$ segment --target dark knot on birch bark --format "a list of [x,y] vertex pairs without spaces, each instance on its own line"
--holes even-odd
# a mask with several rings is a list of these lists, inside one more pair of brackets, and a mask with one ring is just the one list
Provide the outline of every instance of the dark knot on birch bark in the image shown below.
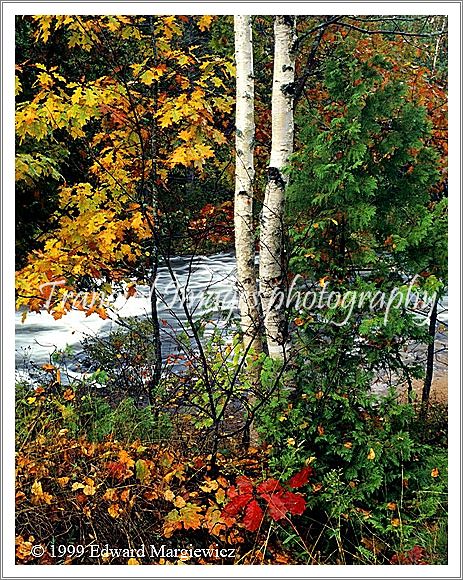
[[283,190],[285,187],[285,182],[279,169],[274,167],[268,167],[267,169],[267,173],[268,181],[271,182],[275,183],[275,185],[279,188]]

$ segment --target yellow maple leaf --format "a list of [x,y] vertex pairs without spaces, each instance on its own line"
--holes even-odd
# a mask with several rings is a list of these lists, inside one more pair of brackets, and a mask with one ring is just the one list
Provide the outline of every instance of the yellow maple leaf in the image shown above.
[[41,482],[36,480],[33,484],[31,488],[31,493],[34,495],[41,496],[43,493],[42,486]]
[[205,159],[209,158],[214,157],[214,152],[210,146],[202,144],[197,144],[196,146],[195,144],[195,149],[200,158]]
[[216,501],[219,505],[222,505],[225,501],[226,497],[226,493],[224,489],[223,488],[219,488],[216,493],[215,495]]
[[37,118],[37,112],[35,109],[29,108],[24,111],[23,116],[23,120],[26,125],[29,125],[33,123]]
[[178,135],[179,138],[186,142],[190,141],[194,138],[196,130],[196,128],[194,127],[190,127],[190,128],[180,131]]
[[229,517],[222,514],[222,510],[216,506],[210,506],[205,514],[204,523],[205,526],[211,534],[217,536],[223,531],[227,529],[232,526],[235,521],[235,518]]
[[171,125],[173,121],[172,116],[172,110],[168,109],[160,115],[160,124],[161,128],[165,128],[170,126]]
[[201,513],[202,511],[202,507],[189,503],[187,503],[185,507],[181,508],[180,513],[184,528],[187,529],[197,529],[200,527],[203,516]]
[[43,491],[41,482],[36,480],[33,484],[31,488],[32,497],[31,498],[31,503],[34,505],[38,505],[42,503],[51,504],[53,497],[52,495],[48,493]]
[[173,533],[177,530],[184,528],[185,530],[190,529],[197,529],[200,527],[204,517],[202,513],[202,507],[188,502],[184,507],[179,510],[175,509],[168,513],[165,519],[163,528],[164,536],[167,538],[171,537]]
[[88,496],[94,495],[96,493],[96,489],[94,483],[94,482],[91,478],[87,478],[86,480],[86,484],[83,488],[83,493]]
[[139,81],[148,86],[149,86],[155,81],[159,80],[163,75],[167,69],[167,67],[163,62],[156,67],[147,70],[140,76]]
[[174,166],[179,164],[187,166],[191,163],[191,155],[188,154],[188,150],[186,146],[181,146],[176,148],[169,158],[168,161],[171,166]]
[[178,508],[182,508],[185,507],[186,503],[182,496],[177,496],[174,501],[174,505]]
[[127,563],[129,565],[140,565],[140,562],[135,558],[130,558]]
[[199,486],[201,490],[207,492],[214,491],[218,489],[218,484],[216,480],[205,480],[203,484]]
[[111,517],[116,519],[117,518],[120,516],[120,512],[121,510],[119,504],[116,503],[109,506],[107,510],[109,514]]
[[203,32],[209,28],[213,20],[213,16],[209,15],[203,15],[198,22],[198,28]]
[[139,229],[143,223],[143,216],[141,212],[135,212],[135,213],[131,221],[131,227],[135,229]]
[[221,131],[214,129],[213,130],[213,138],[216,143],[220,145],[221,145],[227,142],[227,140],[225,136]]
[[371,447],[367,456],[367,459],[370,460],[374,460],[376,455],[374,449],[372,448]]
[[152,70],[147,70],[141,75],[139,81],[148,86],[150,86],[154,81],[156,77],[156,76]]
[[86,486],[83,484],[78,482],[74,482],[72,486],[72,491],[75,491],[79,489],[82,489]]
[[45,72],[40,72],[37,78],[39,85],[44,88],[49,89],[53,86],[53,80],[51,76],[47,73]]
[[103,500],[110,501],[115,502],[118,498],[117,490],[113,488],[108,488],[104,494],[103,496]]

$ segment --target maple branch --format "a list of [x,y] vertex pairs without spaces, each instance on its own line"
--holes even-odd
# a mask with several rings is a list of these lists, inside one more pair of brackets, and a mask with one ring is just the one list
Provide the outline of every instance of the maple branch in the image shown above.
[[309,36],[318,31],[323,30],[330,25],[334,24],[340,20],[344,16],[335,16],[328,20],[327,20],[305,32],[304,34],[298,37],[294,45],[294,49],[297,50],[304,40]]
[[367,18],[355,16],[356,17],[346,16],[345,17],[351,20],[368,23],[373,22],[395,22],[399,21],[404,22],[408,22],[427,21],[429,17],[427,16],[422,16],[416,15],[418,16],[413,16],[409,17],[405,16],[377,17],[379,18],[371,17],[367,17]]

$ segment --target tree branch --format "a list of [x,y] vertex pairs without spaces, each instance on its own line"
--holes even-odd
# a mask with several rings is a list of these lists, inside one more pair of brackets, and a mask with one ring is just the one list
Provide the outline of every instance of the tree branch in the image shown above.
[[342,26],[352,30],[355,30],[362,33],[371,34],[397,35],[407,37],[432,37],[441,36],[446,33],[444,31],[424,33],[416,33],[399,30],[372,30],[365,29],[342,21],[338,21],[337,24],[338,26]]

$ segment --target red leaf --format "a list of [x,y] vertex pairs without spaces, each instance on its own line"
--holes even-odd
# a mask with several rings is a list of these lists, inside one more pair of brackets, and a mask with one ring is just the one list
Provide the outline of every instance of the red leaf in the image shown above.
[[283,494],[279,493],[271,495],[265,493],[260,496],[268,503],[269,513],[270,517],[276,521],[284,518],[288,510],[284,501],[283,500]]
[[293,515],[301,515],[304,511],[306,506],[304,497],[300,494],[291,492],[278,492],[271,495],[265,493],[260,496],[268,503],[270,517],[276,521],[285,518],[287,511]]
[[236,483],[239,489],[241,495],[242,494],[252,494],[253,490],[253,484],[251,480],[245,476],[240,476],[236,478]]
[[271,478],[263,482],[258,485],[257,490],[260,494],[273,494],[277,492],[282,492],[283,488],[277,480]]
[[123,464],[117,461],[111,461],[106,464],[107,469],[110,477],[112,477],[116,479],[123,479],[126,473],[126,466]]
[[222,514],[229,517],[233,517],[237,515],[239,511],[247,505],[253,498],[252,494],[245,494],[241,495],[237,495],[227,504],[222,512]]
[[301,487],[307,483],[310,476],[313,474],[314,470],[309,466],[303,468],[300,472],[296,473],[289,481],[289,485],[293,488],[297,488]]
[[228,490],[227,489],[227,494],[230,499],[232,499],[238,496],[239,494],[239,490],[234,486],[230,486]]
[[304,497],[300,493],[287,492],[283,495],[282,499],[288,511],[293,515],[300,515],[304,512],[306,505]]
[[254,499],[248,503],[245,511],[245,515],[243,519],[243,523],[246,529],[252,532],[256,531],[259,527],[262,521],[263,517],[263,512],[257,501]]

